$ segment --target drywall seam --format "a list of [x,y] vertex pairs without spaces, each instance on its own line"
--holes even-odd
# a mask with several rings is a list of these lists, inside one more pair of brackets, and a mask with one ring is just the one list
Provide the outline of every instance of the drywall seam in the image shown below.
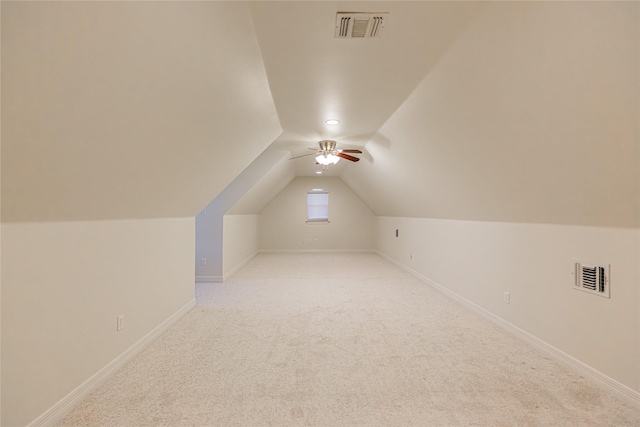
[[223,276],[195,276],[195,283],[222,283],[223,281]]
[[80,403],[92,392],[148,345],[164,332],[178,320],[192,309],[196,304],[195,298],[193,299],[164,321],[133,345],[64,397],[32,422],[27,425],[27,427],[44,426],[50,426],[54,425],[70,412],[74,408]]
[[241,268],[250,262],[258,253],[258,251],[255,251],[234,267],[228,272],[223,275],[222,282],[226,282],[226,280]]
[[531,345],[560,363],[574,372],[584,377],[589,381],[605,391],[610,393],[636,408],[640,410],[640,393],[606,375],[535,336],[529,333],[454,292],[442,285],[381,252],[375,251],[378,255],[430,285],[440,292],[453,299],[466,308],[479,315],[508,332],[517,338]]

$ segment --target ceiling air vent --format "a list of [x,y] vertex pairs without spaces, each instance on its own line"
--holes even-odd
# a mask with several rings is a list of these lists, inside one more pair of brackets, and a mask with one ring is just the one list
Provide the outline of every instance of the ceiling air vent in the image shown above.
[[380,37],[386,21],[388,13],[364,13],[338,12],[336,16],[335,38],[344,39],[360,39]]
[[604,265],[587,264],[579,262],[575,262],[575,278],[574,289],[580,290],[601,296],[606,298],[610,298],[609,267]]

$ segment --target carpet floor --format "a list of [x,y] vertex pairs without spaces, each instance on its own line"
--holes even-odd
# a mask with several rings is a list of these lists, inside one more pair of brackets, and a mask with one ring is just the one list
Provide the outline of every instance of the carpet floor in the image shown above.
[[375,254],[260,254],[223,284],[198,284],[195,291],[198,305],[121,369],[61,421],[60,426],[606,426],[640,426],[640,412],[604,392],[577,375]]

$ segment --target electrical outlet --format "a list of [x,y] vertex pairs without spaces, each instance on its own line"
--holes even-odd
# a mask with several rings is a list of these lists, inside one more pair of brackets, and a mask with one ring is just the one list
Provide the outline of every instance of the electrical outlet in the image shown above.
[[202,266],[206,266],[207,264],[207,259],[205,258],[201,258],[201,264]]
[[124,315],[120,315],[118,316],[117,317],[117,324],[116,329],[117,331],[121,331],[123,329],[124,325]]
[[503,295],[503,299],[505,303],[509,304],[510,302],[510,293],[505,291]]

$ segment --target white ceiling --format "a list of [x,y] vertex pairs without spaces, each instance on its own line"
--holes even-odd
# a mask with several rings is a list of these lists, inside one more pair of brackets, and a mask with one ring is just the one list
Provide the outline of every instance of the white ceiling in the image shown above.
[[380,140],[369,142],[367,149],[373,160],[345,170],[341,177],[377,215],[483,221],[619,227],[639,227],[640,217],[640,2],[492,2],[487,3],[404,103],[379,130]]
[[[640,223],[640,148],[638,131],[640,8],[638,2],[427,2],[238,1],[234,2],[2,2],[2,221],[45,221],[193,216],[237,179],[234,187],[244,194],[225,195],[238,202],[229,212],[256,213],[295,176],[314,176],[318,168],[312,156],[291,161],[287,158],[306,153],[322,139],[335,139],[340,147],[364,150],[357,164],[342,160],[325,175],[338,175],[378,215],[635,227]],[[381,39],[336,40],[333,35],[337,11],[389,12]],[[324,124],[330,117],[342,121],[336,127]],[[265,159],[273,159],[273,167],[265,172]]]
[[[275,140],[274,145],[290,150],[293,156],[308,153],[307,148],[317,148],[321,139],[334,139],[342,148],[361,148],[375,135],[377,131],[411,93],[461,33],[468,22],[480,8],[480,3],[454,2],[321,2],[256,2],[251,4],[252,19],[283,133]],[[389,12],[381,38],[353,39],[334,39],[336,13],[341,11],[374,12]],[[294,160],[296,175],[314,175],[319,168],[311,156],[302,159]],[[329,174],[338,175],[351,163],[342,159],[337,165],[330,167]],[[326,119],[340,119],[339,125],[325,125]]]

